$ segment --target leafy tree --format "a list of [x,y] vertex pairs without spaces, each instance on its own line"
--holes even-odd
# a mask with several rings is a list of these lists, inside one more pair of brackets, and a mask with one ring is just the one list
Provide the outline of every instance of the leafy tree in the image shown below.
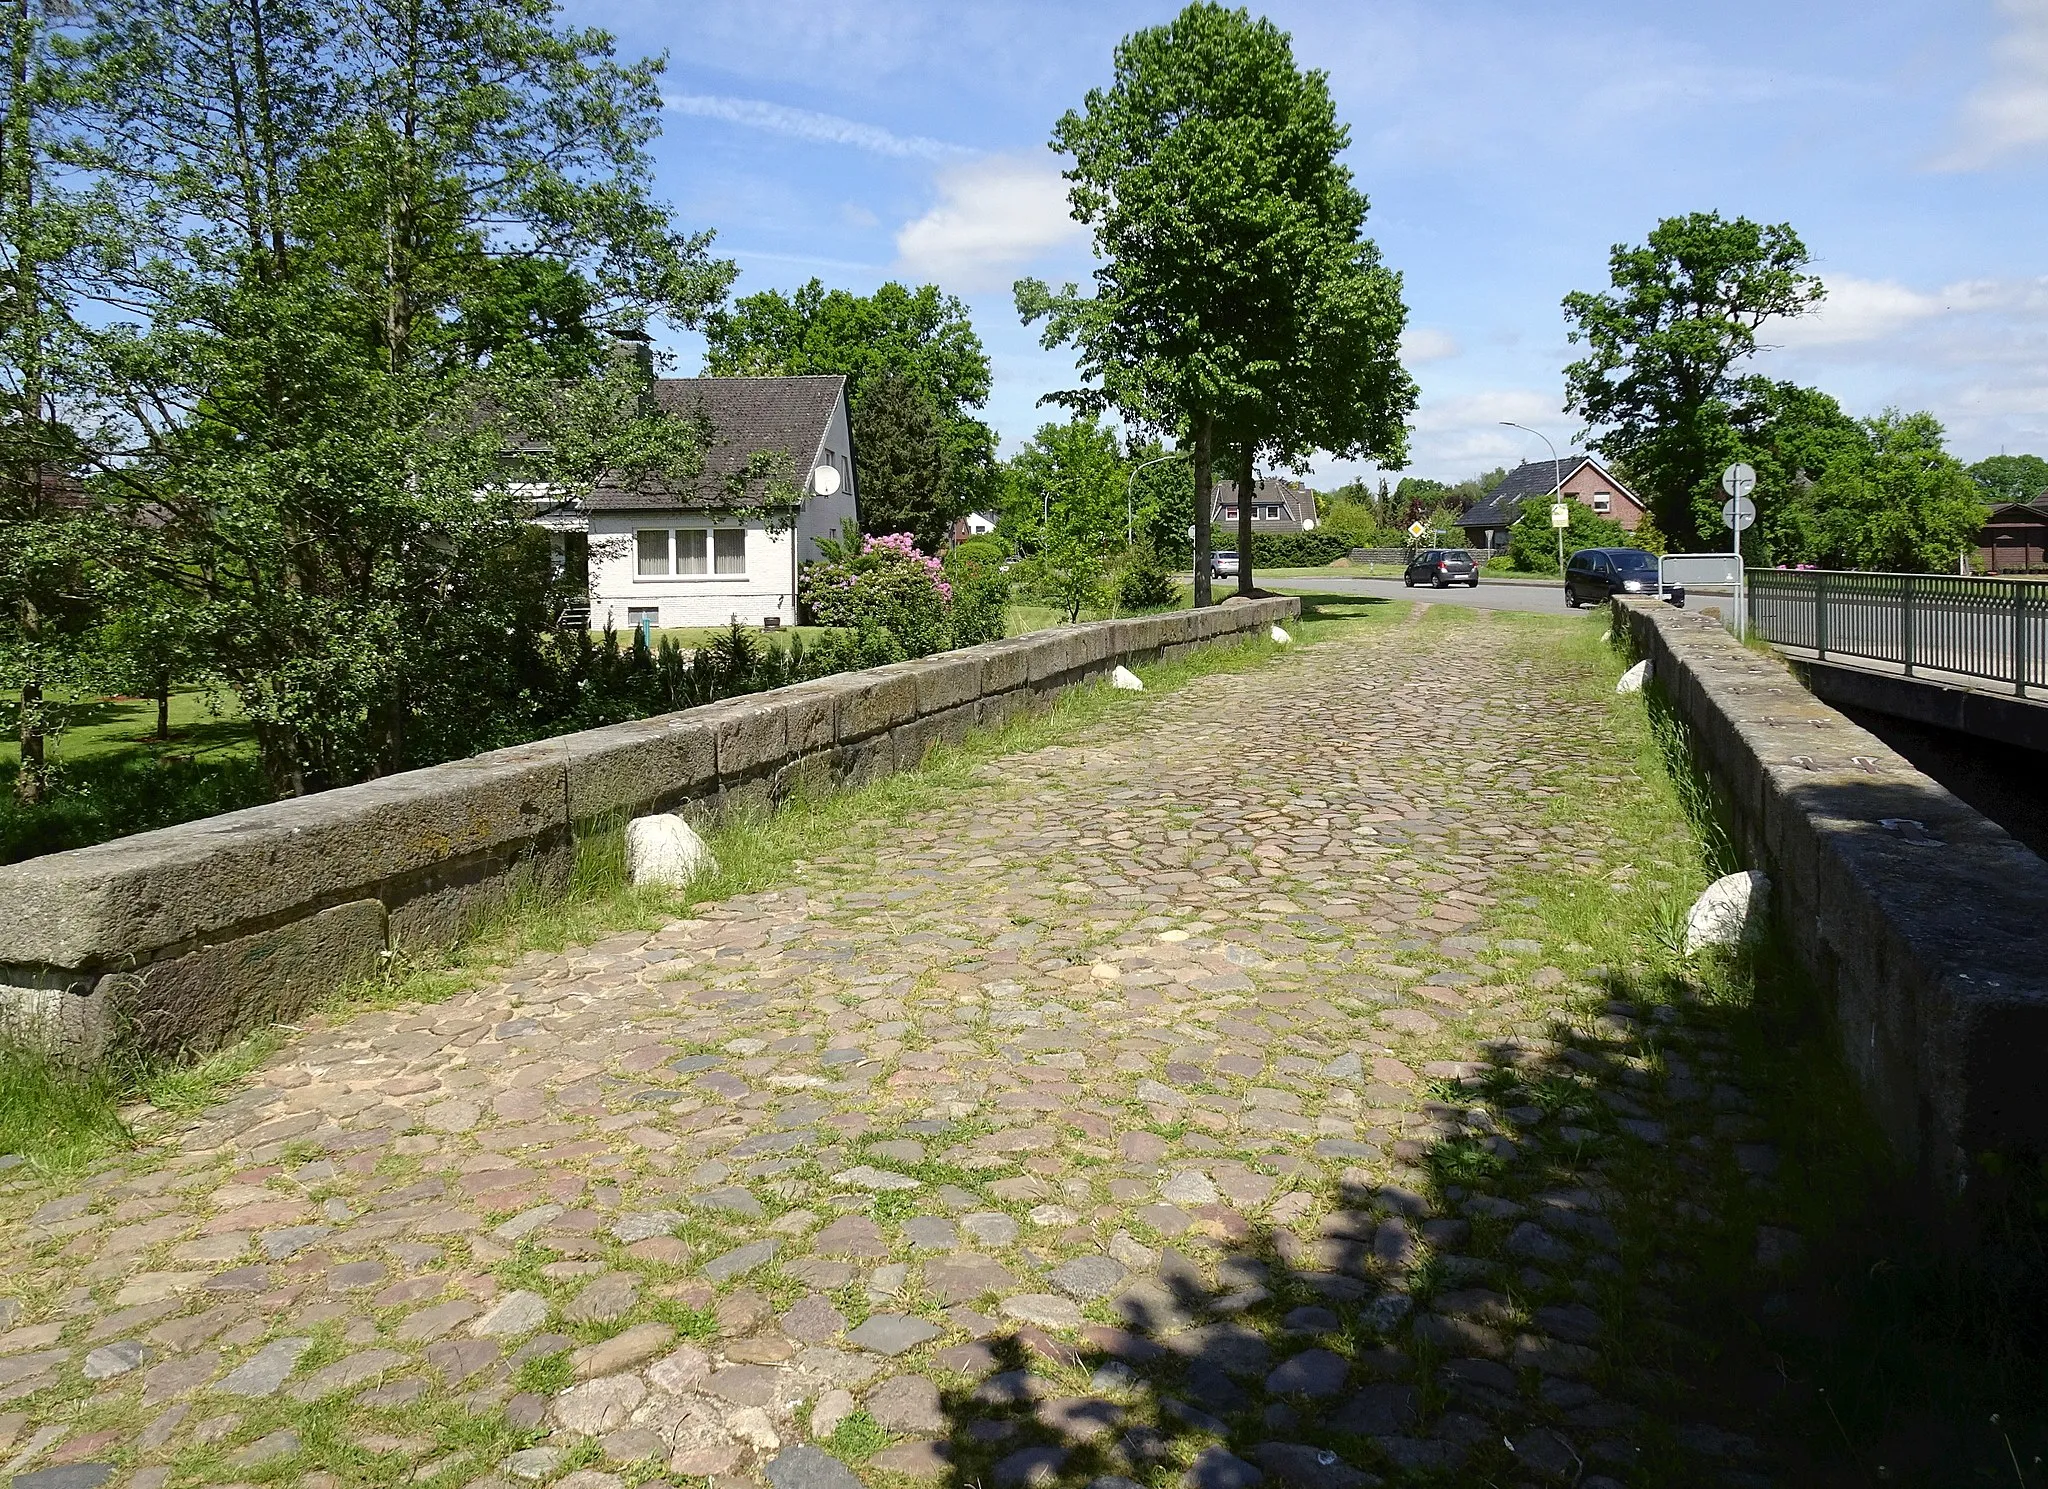
[[[1829,394],[1795,384],[1754,379],[1748,385],[1744,402],[1735,412],[1736,457],[1750,463],[1757,472],[1757,485],[1751,495],[1758,512],[1756,525],[1744,535],[1744,558],[1755,564],[1817,562],[1829,543],[1817,525],[1818,511],[1811,497],[1815,482],[1840,467],[1858,467],[1869,458],[1870,444],[1867,426],[1845,412]],[[1716,510],[1709,534],[1717,548],[1731,541]]]
[[518,481],[585,490],[605,471],[691,476],[697,456],[692,429],[655,411],[640,366],[606,356],[609,332],[637,333],[651,315],[690,324],[723,294],[733,270],[708,256],[708,237],[678,234],[649,192],[646,147],[659,119],[658,62],[620,63],[604,32],[563,28],[547,0],[145,0],[95,12],[81,158],[139,237],[134,252],[107,258],[100,295],[123,319],[98,337],[99,367],[125,416],[124,439],[95,447],[96,484],[161,522],[156,571],[196,595],[199,640],[255,727],[272,789],[296,793],[530,735],[551,689],[549,566]]
[[908,377],[890,368],[870,382],[852,408],[852,437],[859,470],[858,492],[861,525],[874,534],[910,533],[925,551],[937,552],[947,543],[955,516],[950,493],[951,457],[943,415],[928,392]]
[[[944,481],[930,503],[946,520],[990,499],[996,436],[972,411],[985,406],[991,386],[990,363],[962,301],[931,284],[912,289],[892,280],[867,297],[825,287],[815,278],[789,296],[773,289],[738,299],[729,309],[714,310],[706,317],[706,373],[719,376],[845,375],[853,417],[862,420],[864,401],[879,394],[900,408],[902,383],[917,390],[936,413],[942,433]],[[857,478],[868,532],[890,531],[867,517],[868,453],[856,437]],[[900,414],[875,412],[874,417],[888,423]]]
[[[1051,143],[1074,161],[1066,173],[1074,216],[1091,227],[1098,259],[1093,296],[1024,279],[1015,286],[1018,309],[1028,324],[1043,319],[1046,346],[1074,345],[1088,386],[1051,396],[1081,413],[1117,407],[1128,426],[1179,438],[1193,454],[1196,604],[1207,604],[1213,464],[1221,455],[1247,491],[1261,457],[1288,463],[1315,449],[1399,459],[1415,391],[1395,355],[1404,316],[1399,282],[1360,235],[1367,204],[1335,157],[1347,145],[1322,73],[1297,69],[1288,37],[1268,22],[1212,3],[1195,3],[1169,23],[1128,35],[1115,52],[1115,80],[1058,121]],[[1248,502],[1237,546],[1251,551]],[[1239,585],[1252,587],[1248,561]]]
[[[1551,526],[1548,494],[1521,502],[1521,514],[1510,527],[1508,555],[1510,566],[1521,572],[1558,575],[1559,531]],[[1570,524],[1563,532],[1563,550],[1566,555],[1587,547],[1646,546],[1617,522],[1599,516],[1581,502],[1568,502]]]
[[1789,224],[1765,225],[1708,211],[1662,220],[1642,246],[1615,245],[1610,257],[1611,291],[1568,294],[1564,301],[1572,343],[1584,343],[1588,354],[1566,368],[1567,406],[1599,434],[1592,445],[1626,470],[1646,496],[1658,525],[1680,548],[1694,548],[1718,528],[1718,474],[1737,453],[1736,410],[1756,390],[1737,375],[1736,366],[1757,349],[1757,331],[1769,318],[1802,315],[1825,293],[1818,277],[1805,273],[1810,254]]
[[1944,429],[1931,414],[1890,411],[1861,424],[1866,446],[1858,457],[1837,459],[1798,497],[1792,526],[1810,545],[1798,557],[1827,567],[1912,572],[1954,572],[1960,553],[1974,549],[1985,515],[1980,489],[1961,464],[1944,450]]
[[1999,455],[1983,459],[1968,467],[1966,473],[1982,488],[1985,500],[1994,503],[2024,503],[2048,498],[2048,460],[2032,454]]
[[1092,416],[1042,425],[1031,441],[1003,465],[1001,529],[1019,549],[1033,552],[1066,538],[1101,549],[1123,546],[1125,534],[1125,491],[1131,468],[1120,449],[1116,432]]
[[1020,566],[1028,592],[1059,610],[1069,624],[1078,620],[1084,608],[1100,607],[1108,591],[1110,575],[1103,549],[1069,532],[1059,531]]
[[62,692],[79,684],[86,635],[100,618],[105,552],[115,535],[91,513],[89,497],[76,480],[79,418],[92,414],[90,391],[75,378],[80,333],[72,303],[103,238],[110,247],[112,224],[77,183],[57,149],[76,80],[51,18],[68,12],[39,0],[9,0],[0,10],[6,56],[0,80],[0,685],[18,695],[19,762],[14,793],[25,806],[40,802],[47,788],[46,738],[63,726]]

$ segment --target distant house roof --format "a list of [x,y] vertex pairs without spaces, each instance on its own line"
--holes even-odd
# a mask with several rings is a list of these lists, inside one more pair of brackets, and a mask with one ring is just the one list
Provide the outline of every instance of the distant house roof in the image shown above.
[[[1256,483],[1254,504],[1282,504],[1288,507],[1292,517],[1315,516],[1314,493],[1304,485],[1278,477],[1262,477]],[[1233,480],[1216,480],[1211,488],[1215,505],[1237,504],[1237,487]]]
[[1616,492],[1638,507],[1643,506],[1639,498],[1593,457],[1583,454],[1567,454],[1560,461],[1542,460],[1527,462],[1514,469],[1492,492],[1466,509],[1457,520],[1460,527],[1487,528],[1510,526],[1521,516],[1520,504],[1530,498],[1547,496],[1589,465],[1614,486]]
[[813,376],[673,378],[656,379],[653,390],[658,406],[677,417],[702,419],[710,435],[702,472],[693,490],[676,490],[662,482],[600,483],[585,504],[592,510],[700,509],[724,504],[733,478],[741,475],[757,452],[770,451],[785,457],[788,474],[800,484],[813,465],[845,389],[846,378],[836,375]]

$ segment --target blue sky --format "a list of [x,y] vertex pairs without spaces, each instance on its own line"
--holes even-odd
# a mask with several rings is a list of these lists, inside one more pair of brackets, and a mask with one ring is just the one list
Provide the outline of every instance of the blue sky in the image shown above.
[[[1514,418],[1565,442],[1576,426],[1561,410],[1565,292],[1604,286],[1610,245],[1640,240],[1659,217],[1700,208],[1795,224],[1831,290],[1821,315],[1774,331],[1760,370],[1824,386],[1858,414],[1894,405],[1936,412],[1965,459],[2006,449],[2048,453],[2048,0],[1606,0],[1544,4],[1481,0],[1344,4],[1303,1],[1264,8],[1293,38],[1300,63],[1325,70],[1353,140],[1346,159],[1373,205],[1367,228],[1406,281],[1409,365],[1421,387],[1410,471],[1450,479],[1544,450],[1497,421]],[[1084,279],[1090,264],[1086,235],[1067,218],[1049,126],[1108,75],[1116,40],[1172,11],[1116,1],[1007,3],[575,0],[572,18],[612,29],[628,51],[670,53],[658,183],[687,227],[710,227],[742,271],[738,293],[821,279],[864,292],[888,278],[936,282],[966,299],[995,368],[989,416],[1010,451],[1047,417],[1036,398],[1072,381],[1071,363],[1017,323],[1007,287],[1018,274]],[[684,333],[672,338],[682,371],[695,371],[701,345]],[[1317,475],[1337,480],[1355,468],[1323,460]]]

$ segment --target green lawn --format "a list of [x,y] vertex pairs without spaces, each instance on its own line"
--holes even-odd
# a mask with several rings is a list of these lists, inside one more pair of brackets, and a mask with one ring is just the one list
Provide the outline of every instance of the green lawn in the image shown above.
[[[169,705],[170,739],[159,742],[155,737],[157,714],[155,699],[103,698],[77,702],[70,708],[68,725],[48,746],[49,758],[62,763],[125,755],[221,758],[253,752],[253,735],[230,694],[213,695],[201,688],[175,690]],[[19,761],[18,706],[11,698],[0,704],[0,768],[11,768]]]

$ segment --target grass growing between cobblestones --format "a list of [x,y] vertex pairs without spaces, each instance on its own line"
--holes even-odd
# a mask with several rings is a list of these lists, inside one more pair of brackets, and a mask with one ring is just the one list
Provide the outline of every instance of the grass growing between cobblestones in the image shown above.
[[[581,835],[568,884],[558,889],[517,884],[503,906],[454,949],[397,954],[383,976],[346,990],[306,1017],[442,1001],[475,984],[480,977],[528,952],[555,952],[626,930],[654,928],[702,903],[773,887],[817,852],[859,831],[875,837],[964,792],[991,791],[987,768],[1004,755],[1035,749],[1140,716],[1148,701],[1208,677],[1268,665],[1288,648],[1263,636],[1236,645],[1205,648],[1174,660],[1136,669],[1148,688],[1142,695],[1096,683],[1066,691],[1048,710],[934,749],[919,768],[852,790],[822,789],[801,794],[769,809],[731,812],[705,834],[720,867],[682,890],[628,883],[623,821]],[[244,1079],[290,1038],[290,1026],[270,1026],[208,1056],[180,1063],[117,1053],[90,1072],[76,1072],[32,1050],[0,1046],[0,1155],[17,1155],[48,1176],[71,1174],[135,1145],[139,1136],[121,1112],[174,1117],[196,1112]],[[1390,622],[1409,607],[1371,599],[1305,595],[1295,640],[1307,644]]]
[[[2048,1433],[2048,1176],[1988,1160],[1978,1182],[1999,1188],[1972,1256],[1940,1249],[1937,1214],[1892,1157],[1842,1059],[1825,1002],[1773,932],[1744,952],[1683,955],[1684,910],[1712,878],[1744,867],[1714,789],[1698,769],[1686,728],[1655,692],[1610,700],[1583,767],[1551,776],[1553,824],[1585,829],[1577,871],[1524,878],[1501,928],[1559,949],[1551,957],[1583,990],[1556,1031],[1572,1048],[1569,1076],[1491,1071],[1482,1085],[1490,1111],[1534,1103],[1611,1137],[1629,1120],[1662,1120],[1654,1092],[1711,1088],[1715,1134],[1734,1146],[1587,1142],[1608,1151],[1603,1176],[1621,1198],[1622,1270],[1603,1285],[1602,1313],[1618,1323],[1618,1354],[1643,1397],[1701,1425],[1646,1434],[1637,1470],[1646,1484],[1692,1484],[1703,1444],[1741,1481],[1752,1439],[1764,1438],[1800,1484],[2040,1484]],[[1578,665],[1604,678],[1619,670],[1587,633],[1549,638],[1526,666]],[[1466,1144],[1439,1143],[1430,1158],[1441,1183],[1484,1187],[1491,1178]]]

